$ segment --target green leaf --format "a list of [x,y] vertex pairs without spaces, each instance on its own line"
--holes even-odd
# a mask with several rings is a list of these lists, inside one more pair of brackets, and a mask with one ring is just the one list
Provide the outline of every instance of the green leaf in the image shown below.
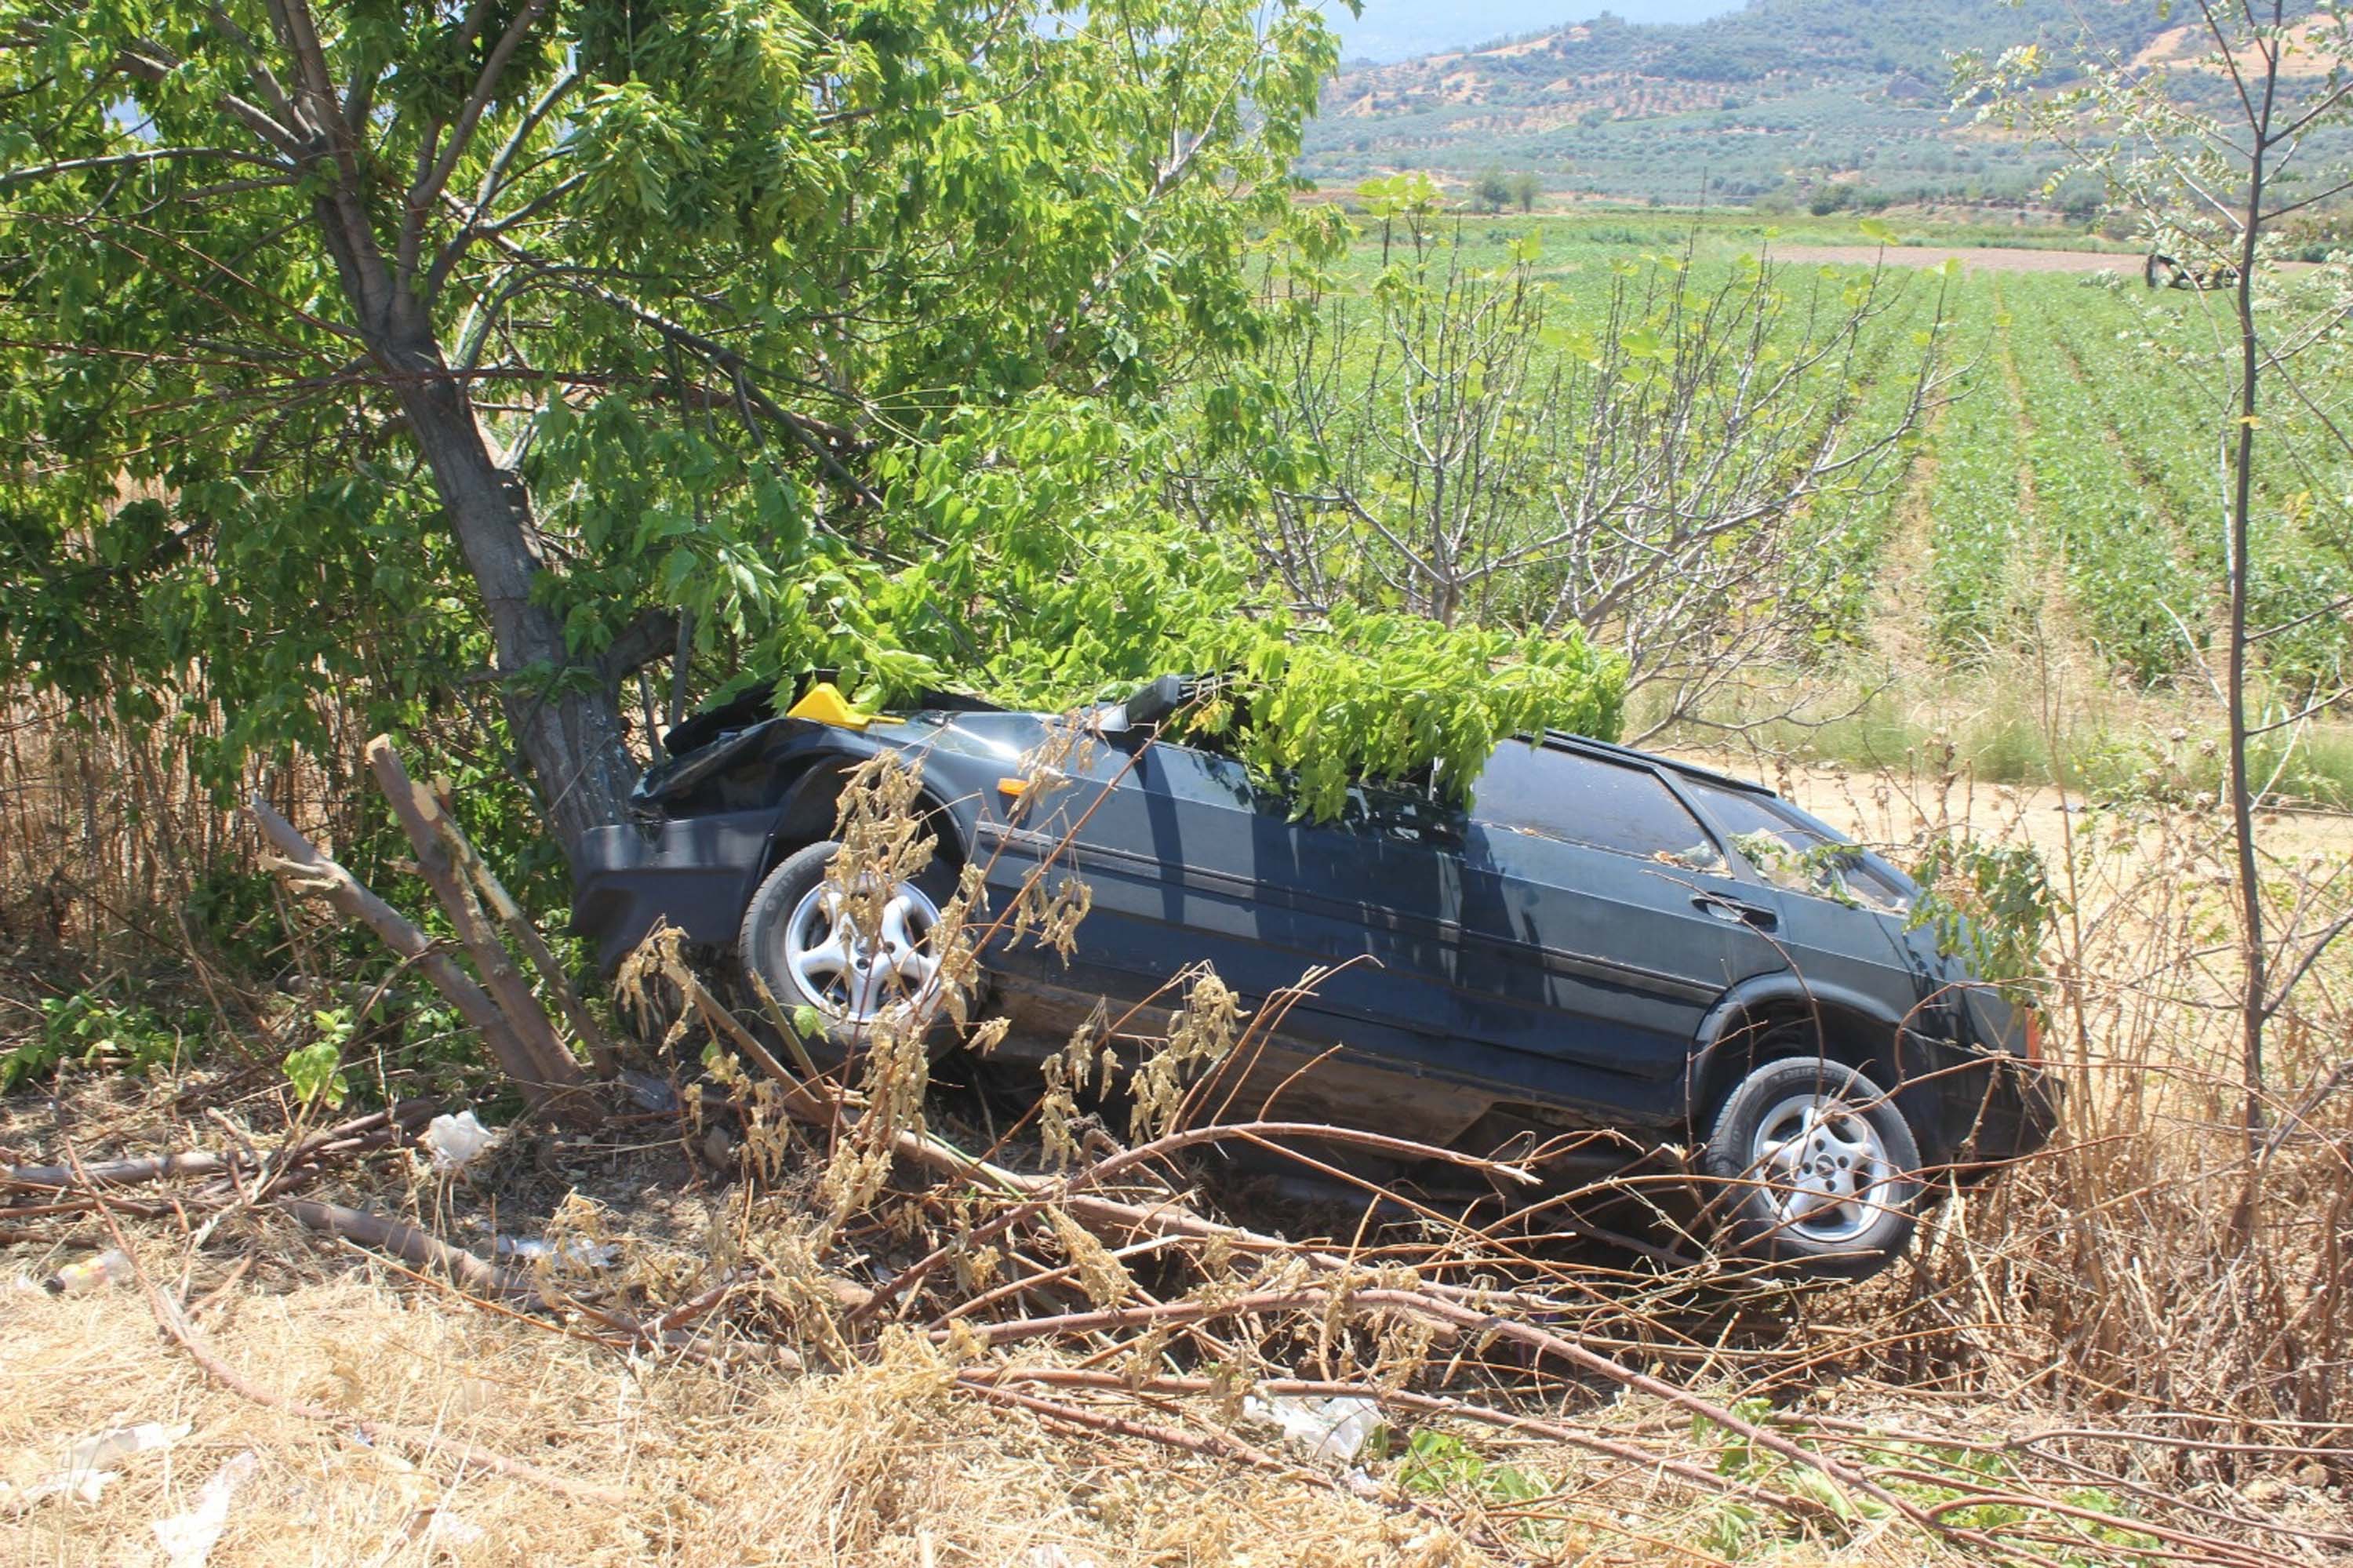
[[348,1081],[340,1065],[340,1040],[330,1035],[289,1052],[283,1060],[283,1071],[300,1103],[308,1109],[322,1104],[331,1108],[342,1107],[348,1093]]

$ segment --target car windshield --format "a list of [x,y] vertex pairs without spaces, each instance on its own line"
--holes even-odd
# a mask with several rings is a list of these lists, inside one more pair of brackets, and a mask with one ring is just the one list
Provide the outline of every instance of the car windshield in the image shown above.
[[1685,782],[1719,829],[1767,881],[1788,889],[1899,915],[1908,911],[1915,890],[1905,880],[1872,862],[1862,849],[1802,815],[1775,797],[1691,779]]

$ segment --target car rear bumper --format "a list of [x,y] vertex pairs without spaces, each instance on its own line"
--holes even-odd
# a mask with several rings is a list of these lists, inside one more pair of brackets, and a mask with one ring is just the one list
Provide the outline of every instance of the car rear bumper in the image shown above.
[[1964,1181],[1977,1181],[2042,1150],[2052,1141],[2059,1124],[2061,1085],[2043,1068],[2021,1057],[1997,1053],[1978,1059],[1957,1073],[1941,1098],[1945,1113],[1936,1140],[1955,1175]]
[[608,973],[663,919],[679,927],[691,943],[723,945],[735,941],[746,904],[768,848],[775,811],[764,810],[644,825],[626,824],[594,829],[583,836],[574,865],[573,930],[594,943],[599,969]]

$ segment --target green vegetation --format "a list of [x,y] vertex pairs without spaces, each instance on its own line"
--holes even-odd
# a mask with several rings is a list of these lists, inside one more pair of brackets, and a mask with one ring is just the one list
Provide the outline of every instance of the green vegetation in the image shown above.
[[[1829,693],[1883,685],[1884,656],[1904,658],[1900,687],[1823,725],[1774,726],[1771,706],[1727,701],[1704,715],[1765,722],[1760,736],[1829,758],[1887,768],[1954,741],[1978,777],[2008,782],[2063,781],[2108,798],[2211,798],[2220,780],[2208,720],[2188,716],[2216,650],[2223,608],[2219,397],[2228,374],[2215,349],[2214,296],[2142,288],[2137,258],[2119,257],[2112,272],[1890,270],[1882,285],[1892,295],[1847,362],[1858,429],[1886,429],[1924,369],[1940,377],[1923,423],[1863,482],[1810,499],[1775,593],[1812,605],[1808,630],[1765,655],[1787,672],[1811,670]],[[2282,629],[2255,645],[2256,669],[2276,717],[2342,686],[2353,654],[2353,621],[2342,609],[2353,578],[2353,461],[2330,458],[2316,436],[2324,409],[2279,405],[2265,424],[2306,452],[2259,485],[2253,616]],[[1805,245],[1886,243],[1894,262],[1926,230],[1848,217],[1767,225],[1742,213],[1667,217],[1599,212],[1577,217],[1461,218],[1448,233],[1471,256],[1534,243],[1534,272],[1585,332],[1609,318],[1609,281],[1649,257],[1671,258],[1695,287],[1729,275],[1744,257]],[[2323,713],[2320,723],[2257,736],[2263,771],[2291,797],[2353,802],[2353,747]],[[2098,711],[2077,706],[2054,736],[2021,685],[2055,656],[2118,688]],[[2327,273],[2285,276],[2265,297],[2281,320],[2325,323],[2335,286]],[[1778,287],[1789,291],[1818,277],[1858,287],[1866,267],[1784,267]],[[1646,733],[1661,715],[1658,696],[1638,690],[1628,703],[1632,732]],[[1367,228],[1355,264],[1371,265],[1377,232]],[[1855,669],[1842,678],[1831,667],[1852,653]]]
[[355,1032],[348,1009],[319,1010],[311,1015],[318,1038],[286,1054],[281,1067],[299,1104],[306,1109],[342,1107],[350,1094],[351,1082],[340,1065],[343,1051]]
[[2019,402],[2003,341],[1973,318],[1966,324],[1974,358],[1965,394],[1945,411],[1934,446],[1934,478],[1926,497],[1929,554],[1924,609],[1936,645],[1965,661],[2031,633],[2032,604],[2030,596],[2034,562],[2021,484]]
[[[2048,1507],[2021,1484],[2014,1457],[1996,1447],[1889,1437],[1865,1440],[1878,1465],[1890,1474],[1887,1495],[1923,1508],[1946,1510],[1953,1525],[1996,1534],[2030,1527],[2052,1561],[2074,1568],[2111,1568],[2161,1560],[2158,1538],[2113,1521],[2132,1519],[2137,1510],[2114,1492],[2094,1486],[2072,1489]],[[1716,1447],[1718,1473],[1760,1486],[1787,1489],[1820,1503],[1826,1516],[1856,1530],[1890,1519],[1895,1511],[1877,1497],[1854,1498],[1822,1476],[1730,1427],[1703,1416],[1693,1420],[1694,1441]],[[1725,1557],[1746,1561],[1793,1534],[1787,1522],[1746,1501],[1727,1499],[1720,1504],[1704,1544]],[[1728,1414],[1748,1424],[1774,1428],[1810,1451],[1825,1445],[1797,1417],[1772,1410],[1770,1401],[1748,1397],[1731,1404]],[[2017,1501],[1957,1503],[1989,1493],[2016,1495]]]
[[92,991],[78,991],[66,996],[42,999],[37,1030],[0,1053],[0,1092],[26,1080],[46,1076],[68,1063],[93,1068],[143,1074],[179,1064],[186,1042],[181,1031],[166,1024],[150,1007],[140,1003],[121,1004]]
[[[1770,728],[1892,652],[1940,697],[2062,646],[2156,705],[2192,689],[2218,620],[2213,301],[2113,279],[1778,262],[1799,244],[1916,246],[2081,234],[1971,229],[1890,211],[1853,181],[1812,182],[1792,212],[1532,214],[1552,162],[1499,155],[1478,184],[1479,218],[1419,174],[1362,183],[1352,206],[1293,202],[1286,174],[1345,114],[1309,119],[1331,44],[1305,9],[1134,0],[1050,26],[817,7],[781,35],[722,6],[632,31],[618,13],[517,14],[501,79],[440,10],[336,10],[330,61],[383,134],[355,170],[246,122],[269,48],[166,6],[185,61],[164,69],[141,16],[26,7],[5,86],[28,134],[7,145],[0,432],[30,459],[0,473],[0,682],[154,747],[158,769],[231,796],[292,765],[350,800],[353,736],[401,730],[468,801],[469,823],[535,910],[562,904],[564,845],[620,810],[667,710],[818,666],[874,704],[954,685],[1033,705],[1078,703],[1177,668],[1228,677],[1192,721],[1326,815],[1357,779],[1465,790],[1498,735],[1551,726],[1641,740],[1730,715],[1831,754],[1886,762],[1933,743],[1936,702],[1867,702],[1827,729]],[[2266,471],[2254,526],[2258,673],[2283,715],[2343,679],[2353,464]],[[2213,787],[2212,755],[2122,717],[2056,742],[2011,693],[1959,726],[1981,772],[2192,799]],[[184,908],[192,937],[244,967],[282,962],[285,935],[267,877],[227,861],[194,867]],[[1724,75],[1734,45],[1797,37],[1799,7],[1773,3],[1724,19],[1716,64],[1648,31],[1599,24],[1544,67],[1658,57],[1756,105],[1767,84]],[[1988,40],[1906,5],[1806,46],[1839,69],[1911,70],[1932,49]],[[10,1055],[9,1079],[79,1056],[151,1060],[175,1032],[85,1006]],[[2353,799],[2353,748],[2334,729],[2288,726],[2255,744],[2291,792]],[[397,892],[398,837],[357,809],[336,835],[353,869]],[[332,1053],[291,1041],[283,1065],[305,1099],[339,1094]],[[2266,310],[2322,324],[2334,283],[2267,283]],[[1201,139],[1175,154],[1141,136],[1172,95]],[[429,1042],[447,1022],[392,1007],[352,1026]],[[450,157],[422,207],[399,195],[438,145]],[[324,179],[364,232],[321,219]],[[484,119],[446,143],[485,81]]]
[[2140,685],[2160,679],[2181,664],[2185,647],[2198,641],[2200,583],[2184,567],[2166,523],[2125,463],[2081,378],[2056,339],[2055,322],[2008,334],[2023,397],[2024,455],[2033,472],[2036,516],[2063,559],[2070,599],[2091,642],[2111,666]]
[[2031,1002],[2039,995],[2036,984],[2047,977],[2040,956],[2061,906],[2041,853],[2027,843],[1992,843],[1949,834],[1934,841],[1912,873],[1922,890],[1908,914],[1907,929],[1929,931],[1939,951],[1965,958],[1974,977],[2005,990],[2015,1001]]
[[[676,8],[319,5],[73,12],[9,0],[1,232],[0,440],[26,458],[0,475],[0,567],[22,590],[0,607],[0,680],[77,703],[132,732],[185,725],[194,768],[227,798],[259,759],[334,751],[338,717],[448,745],[431,765],[523,789],[559,847],[620,819],[653,727],[649,665],[669,661],[674,702],[819,665],[877,702],[945,684],[1060,703],[1181,665],[1251,673],[1279,714],[1290,691],[1364,694],[1323,606],[1302,615],[1259,581],[1228,496],[1179,506],[1217,388],[1275,337],[1280,307],[1252,292],[1250,260],[1317,267],[1339,236],[1317,213],[1293,214],[1288,174],[1334,47],[1312,5],[1219,0],[1123,0],[1078,12],[901,3]],[[1615,667],[1559,626],[1541,651],[1419,616],[1365,621],[1400,670],[1455,670],[1405,726],[1313,715],[1310,798],[1325,806],[1331,768],[1386,773],[1471,756],[1502,723],[1611,726]],[[1257,755],[1299,752],[1259,727]]]

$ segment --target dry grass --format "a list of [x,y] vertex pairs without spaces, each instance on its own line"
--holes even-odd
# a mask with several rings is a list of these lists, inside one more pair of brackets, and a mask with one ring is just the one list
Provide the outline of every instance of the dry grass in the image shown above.
[[97,1507],[51,1499],[0,1524],[0,1559],[11,1563],[109,1564],[162,1561],[150,1523],[184,1510],[206,1476],[243,1449],[262,1458],[212,1560],[218,1564],[566,1563],[1021,1565],[1058,1561],[1116,1563],[1436,1563],[1450,1561],[1446,1532],[1353,1499],[1205,1459],[1060,1438],[1032,1420],[953,1397],[940,1361],[909,1346],[839,1374],[797,1377],[725,1375],[686,1362],[628,1359],[363,1270],[238,1290],[202,1327],[220,1355],[269,1385],[380,1419],[512,1450],[525,1433],[534,1464],[627,1492],[626,1507],[558,1497],[528,1483],[466,1469],[445,1446],[397,1452],[361,1445],[322,1424],[290,1421],[217,1387],[162,1341],[134,1291],[63,1299],[13,1290],[5,1299],[10,1351],[0,1374],[0,1447],[21,1467],[51,1467],[67,1440],[114,1425],[150,1420],[194,1425],[173,1449],[132,1457]]
[[[1276,1474],[1141,1438],[1079,1432],[960,1394],[954,1354],[906,1331],[888,1331],[843,1369],[811,1372],[616,1351],[552,1321],[482,1308],[381,1261],[245,1214],[196,1254],[170,1221],[133,1227],[135,1250],[160,1287],[184,1284],[195,1333],[214,1356],[269,1393],[346,1412],[350,1422],[293,1420],[222,1386],[164,1339],[135,1284],[73,1298],[42,1294],[32,1277],[64,1255],[16,1250],[17,1268],[0,1287],[10,1351],[0,1374],[0,1478],[19,1487],[53,1469],[74,1437],[149,1420],[192,1429],[170,1449],[131,1457],[99,1502],[0,1503],[0,1563],[161,1563],[153,1522],[185,1510],[206,1478],[241,1452],[258,1456],[214,1564],[776,1563],[1053,1568],[1459,1565],[1534,1562],[1713,1563],[1729,1519],[1721,1503],[1567,1446],[1432,1422],[1475,1436],[1486,1462],[1543,1479],[1545,1497],[1522,1506],[1468,1483],[1358,1498],[1311,1464]],[[1769,1532],[1766,1557],[1775,1563],[1908,1565],[1961,1558],[1905,1531]],[[1654,1399],[1583,1399],[1581,1427],[1632,1443],[1687,1432],[1689,1417]],[[467,1444],[500,1450],[572,1482],[622,1493],[617,1503],[572,1498],[466,1463]],[[631,1239],[623,1268],[658,1273],[697,1262],[677,1243]],[[1140,1419],[1216,1422],[1203,1400],[1127,1403]],[[430,1436],[418,1443],[360,1442],[349,1427],[365,1420]],[[1708,1461],[1714,1440],[1694,1433],[1665,1446]],[[1066,1351],[1022,1357],[1030,1365],[1073,1366],[1085,1359]],[[1280,1448],[1271,1430],[1244,1421],[1247,1437]],[[227,1258],[260,1260],[231,1277]]]

